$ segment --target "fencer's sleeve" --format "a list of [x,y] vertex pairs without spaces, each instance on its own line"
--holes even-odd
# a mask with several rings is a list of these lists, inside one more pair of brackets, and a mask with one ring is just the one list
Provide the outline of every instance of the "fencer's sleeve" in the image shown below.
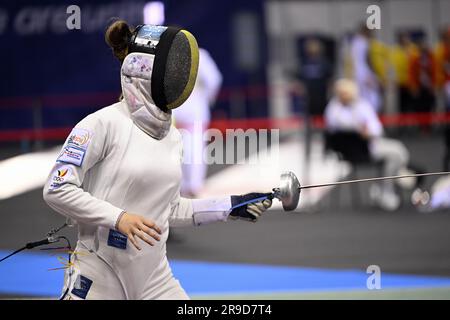
[[72,131],[66,141],[49,175],[47,182],[44,187],[43,193],[44,199],[51,208],[63,215],[81,223],[86,224],[111,228],[115,228],[117,220],[124,210],[115,206],[110,203],[94,197],[83,189],[83,181],[87,172],[105,157],[108,147],[107,138],[107,129],[100,119],[94,115],[90,115],[77,124]]
[[181,197],[179,195],[171,202],[171,213],[169,219],[169,225],[173,227],[188,226],[196,225],[197,226],[204,225],[220,221],[226,221],[231,211],[232,204],[231,203],[231,197],[227,196],[218,198],[200,199],[189,199]]

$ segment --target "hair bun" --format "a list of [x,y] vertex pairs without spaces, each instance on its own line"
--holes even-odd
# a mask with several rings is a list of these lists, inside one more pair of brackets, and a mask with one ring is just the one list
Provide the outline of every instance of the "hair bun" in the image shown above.
[[118,58],[121,63],[128,53],[128,46],[130,38],[131,38],[132,32],[128,24],[123,20],[117,20],[110,25],[107,30],[105,34],[105,40],[108,45],[112,48],[114,55]]

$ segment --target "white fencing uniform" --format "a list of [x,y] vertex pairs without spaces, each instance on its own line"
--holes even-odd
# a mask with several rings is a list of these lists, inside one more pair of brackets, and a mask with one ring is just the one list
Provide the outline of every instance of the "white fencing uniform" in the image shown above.
[[[180,197],[182,142],[178,130],[171,126],[166,136],[159,140],[149,135],[132,121],[126,103],[122,101],[91,114],[76,125],[66,142],[50,174],[44,189],[44,199],[54,210],[78,222],[78,243],[73,256],[74,266],[67,271],[65,286],[69,286],[69,298],[102,299],[184,299],[187,295],[173,276],[166,257],[166,242],[170,226],[197,225],[227,219],[231,206],[230,197],[201,200],[191,200]],[[141,252],[137,250],[126,238],[115,230],[117,219],[123,210],[143,216],[154,221],[162,230],[161,240],[152,247],[143,243]],[[153,125],[158,128],[157,122]]]
[[182,184],[181,188],[182,192],[197,194],[203,186],[207,171],[207,164],[203,159],[205,144],[203,137],[204,131],[208,128],[210,120],[210,105],[214,103],[222,82],[222,76],[216,64],[208,52],[205,49],[199,48],[199,66],[197,80],[192,93],[183,105],[173,110],[177,128],[180,128],[183,138],[184,151],[183,172]]
[[356,34],[351,42],[351,56],[353,63],[353,76],[358,88],[361,97],[368,101],[371,107],[378,112],[381,106],[381,100],[379,84],[376,75],[369,65],[369,40],[362,35]]

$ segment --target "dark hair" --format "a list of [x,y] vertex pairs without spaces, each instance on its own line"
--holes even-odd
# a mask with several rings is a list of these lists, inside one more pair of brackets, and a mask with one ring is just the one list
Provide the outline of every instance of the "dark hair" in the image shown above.
[[132,35],[132,30],[125,20],[116,20],[109,26],[105,33],[105,41],[111,48],[115,57],[122,63],[128,53],[128,47],[129,41]]

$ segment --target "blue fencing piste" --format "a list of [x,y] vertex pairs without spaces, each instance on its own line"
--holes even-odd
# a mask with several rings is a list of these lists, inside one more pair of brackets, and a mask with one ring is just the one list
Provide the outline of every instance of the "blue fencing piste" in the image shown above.
[[[369,275],[363,270],[333,270],[312,268],[226,263],[218,263],[199,261],[190,261],[172,260],[170,263],[175,276],[181,283],[187,293],[193,295],[259,293],[294,292],[357,290],[367,290],[366,283]],[[6,295],[59,296],[63,282],[63,270],[49,271],[47,269],[62,267],[56,255],[32,253],[21,253],[0,263],[0,294]],[[381,278],[381,289],[410,288],[430,288],[450,286],[450,277],[440,277],[392,274],[382,273]],[[0,250],[0,257],[6,256],[9,252]]]

